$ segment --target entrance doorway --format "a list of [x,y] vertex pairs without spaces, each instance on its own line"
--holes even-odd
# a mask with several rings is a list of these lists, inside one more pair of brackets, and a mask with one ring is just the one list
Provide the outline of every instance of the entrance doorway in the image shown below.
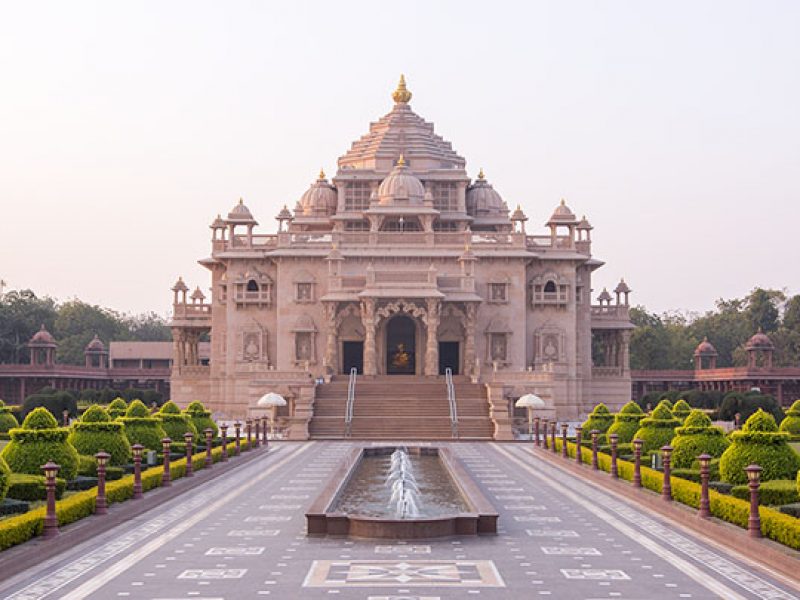
[[388,322],[386,330],[386,374],[416,374],[416,357],[415,353],[416,331],[415,321],[406,316],[400,315],[393,318]]
[[349,375],[352,368],[356,369],[359,375],[363,374],[363,341],[343,341],[343,373]]
[[459,375],[459,342],[453,342],[439,341],[439,374],[444,375],[447,368],[451,369],[453,375]]

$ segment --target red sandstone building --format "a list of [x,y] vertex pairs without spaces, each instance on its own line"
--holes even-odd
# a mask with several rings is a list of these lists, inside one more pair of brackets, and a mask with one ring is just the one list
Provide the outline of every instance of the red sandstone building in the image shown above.
[[716,390],[725,393],[732,391],[745,392],[757,387],[762,392],[774,396],[782,406],[787,406],[800,397],[800,367],[773,367],[774,344],[767,335],[760,331],[749,339],[745,347],[748,354],[748,366],[717,368],[716,364],[718,353],[712,344],[705,338],[694,351],[694,370],[635,370],[631,372],[632,382],[632,397],[637,400],[649,392],[660,391],[698,389],[708,391]]

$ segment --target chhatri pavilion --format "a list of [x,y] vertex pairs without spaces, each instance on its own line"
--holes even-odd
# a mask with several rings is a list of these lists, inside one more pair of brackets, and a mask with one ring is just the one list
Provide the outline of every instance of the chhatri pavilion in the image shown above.
[[[602,401],[614,409],[630,399],[628,287],[622,279],[612,295],[605,289],[592,304],[592,273],[604,264],[592,256],[591,225],[585,217],[579,219],[562,199],[549,215],[536,206],[526,207],[546,226],[546,233],[534,236],[526,231],[527,215],[518,204],[513,212],[481,170],[474,178],[468,174],[465,159],[410,107],[412,95],[401,76],[390,110],[338,160],[338,169],[330,180],[322,171],[291,211],[285,206],[276,217],[277,233],[258,233],[255,215],[241,199],[224,218],[219,215],[211,225],[211,255],[199,262],[211,272],[210,299],[197,287],[192,294],[181,278],[174,286],[172,398],[183,405],[197,398],[231,419],[259,413],[258,399],[274,390],[289,400],[278,417],[292,439],[340,436],[349,399],[361,436],[373,432],[428,437],[451,431],[453,411],[457,410],[463,437],[510,438],[516,398],[533,392],[546,402],[540,415],[574,420]],[[209,364],[201,362],[198,347],[207,334],[211,340]]]

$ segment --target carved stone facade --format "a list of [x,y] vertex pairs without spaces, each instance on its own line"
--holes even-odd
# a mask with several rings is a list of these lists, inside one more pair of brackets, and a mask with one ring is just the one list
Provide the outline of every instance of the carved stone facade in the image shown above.
[[[211,303],[197,290],[188,300],[182,280],[175,287],[173,327],[176,359],[173,377],[181,404],[199,398],[226,415],[243,416],[264,392],[281,387],[294,399],[284,414],[296,437],[302,437],[303,421],[312,411],[316,382],[346,376],[353,370],[367,378],[402,374],[426,378],[440,377],[449,368],[455,375],[486,386],[490,404],[497,407],[531,391],[545,398],[550,413],[573,419],[601,400],[617,407],[629,399],[627,286],[618,288],[615,305],[606,291],[598,305],[591,305],[591,277],[602,264],[591,256],[591,226],[585,218],[578,220],[563,201],[546,221],[547,235],[529,235],[521,207],[512,212],[481,171],[474,180],[466,173],[466,161],[409,107],[410,94],[402,83],[393,108],[338,160],[338,170],[330,182],[322,172],[291,212],[286,206],[278,215],[278,233],[255,234],[256,220],[242,201],[212,223],[212,252],[202,263],[211,273]],[[209,365],[198,364],[195,345],[208,333],[212,339]]]

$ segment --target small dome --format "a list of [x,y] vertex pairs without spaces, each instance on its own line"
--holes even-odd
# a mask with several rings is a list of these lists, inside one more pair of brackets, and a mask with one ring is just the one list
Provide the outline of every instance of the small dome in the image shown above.
[[222,219],[220,214],[218,214],[210,226],[210,228],[215,229],[224,229],[225,227],[225,223]]
[[774,345],[768,336],[764,334],[761,328],[759,328],[758,332],[751,337],[746,344],[746,349],[751,350],[770,350],[774,349]]
[[478,217],[482,216],[493,215],[507,211],[507,206],[498,192],[494,190],[492,185],[488,183],[481,168],[477,180],[467,189],[465,201],[468,214]]
[[629,293],[632,291],[631,290],[624,280],[622,278],[614,290],[615,293],[619,293],[620,294],[625,293]]
[[241,197],[239,201],[228,214],[228,220],[239,223],[251,223],[256,224],[252,214],[246,205],[245,206]]
[[593,228],[590,223],[587,219],[585,215],[583,215],[581,220],[577,223],[576,229],[581,230],[592,230]]
[[[292,219],[292,215],[291,213],[288,209],[286,205],[284,205],[280,212],[275,216],[276,220],[290,220]],[[299,202],[298,205],[299,207]]]
[[717,356],[718,353],[713,345],[709,342],[707,337],[704,337],[703,341],[699,344],[695,350],[694,355],[697,356]]
[[171,287],[172,291],[181,292],[183,292],[188,291],[188,287],[180,276],[172,288]]
[[56,342],[54,338],[46,329],[44,324],[42,324],[40,329],[31,339],[29,343],[30,345],[49,346],[55,346]]
[[105,346],[103,342],[99,338],[96,333],[93,338],[87,345],[85,348],[85,352],[105,352]]
[[190,296],[192,300],[201,300],[201,301],[205,299],[204,295],[198,286]]
[[550,219],[549,223],[569,223],[573,222],[577,219],[574,214],[566,204],[564,199],[562,199],[560,204],[555,209]]
[[328,216],[336,212],[338,197],[335,187],[329,184],[323,171],[320,171],[319,177],[302,196],[299,202],[299,207],[303,216]]
[[403,156],[401,155],[395,167],[390,173],[381,183],[378,189],[377,193],[380,203],[386,205],[401,201],[406,204],[422,204],[425,197],[425,188],[419,179],[412,174],[406,165]]
[[520,205],[517,205],[517,207],[511,216],[511,221],[527,221],[528,219],[522,210]]
[[603,302],[609,302],[613,299],[607,289],[608,288],[604,288],[598,297],[598,301]]

